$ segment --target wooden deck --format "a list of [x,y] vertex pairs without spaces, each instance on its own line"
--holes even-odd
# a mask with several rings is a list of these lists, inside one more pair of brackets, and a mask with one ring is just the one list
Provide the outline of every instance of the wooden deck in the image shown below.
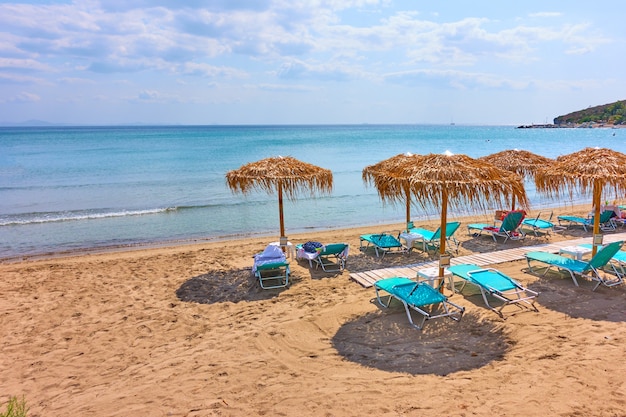
[[[470,263],[480,266],[484,266],[525,259],[524,254],[530,251],[536,250],[554,253],[558,253],[561,248],[568,246],[573,246],[585,243],[592,243],[592,237],[583,238],[523,247],[492,252],[475,254],[452,258],[450,263],[453,265]],[[416,277],[419,270],[438,266],[438,261],[434,260],[426,262],[399,267],[392,267],[367,271],[356,273],[351,273],[349,277],[366,288],[372,287],[377,280],[398,276]],[[603,236],[603,243],[607,243],[626,240],[626,233],[616,233]]]

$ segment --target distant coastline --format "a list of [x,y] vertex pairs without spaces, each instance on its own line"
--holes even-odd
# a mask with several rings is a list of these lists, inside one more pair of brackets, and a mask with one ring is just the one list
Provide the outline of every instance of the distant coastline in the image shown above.
[[521,129],[532,129],[537,128],[541,129],[560,128],[596,128],[617,129],[626,128],[626,125],[619,124],[600,123],[588,122],[586,123],[578,123],[550,124],[541,124],[521,125],[516,128]]

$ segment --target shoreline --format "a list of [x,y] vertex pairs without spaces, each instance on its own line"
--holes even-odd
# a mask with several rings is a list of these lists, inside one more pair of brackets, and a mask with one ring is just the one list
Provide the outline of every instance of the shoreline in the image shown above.
[[[0,258],[0,264],[17,264],[22,262],[39,261],[77,257],[93,255],[180,248],[191,248],[228,242],[247,241],[268,241],[277,240],[278,236],[272,233],[254,233],[250,235],[236,235],[216,237],[181,239],[131,244],[114,245],[108,246],[75,249],[66,251],[50,252],[13,256]],[[386,223],[382,224],[371,224],[348,227],[328,228],[318,228],[302,230],[297,230],[290,234],[289,238],[300,241],[311,235],[321,235],[330,236],[334,233],[345,234],[353,232],[362,234],[369,233],[373,230],[400,230],[404,228],[404,223]],[[448,221],[460,221],[462,230],[464,223],[479,222],[488,222],[493,220],[487,213],[481,214],[457,216],[448,213]],[[432,216],[415,217],[414,223],[437,229],[439,220]],[[567,214],[586,215],[590,209],[588,204],[568,206]],[[566,207],[562,205],[551,207],[547,207],[531,212],[535,215],[540,212],[553,211],[553,219],[556,224],[556,216],[560,214],[557,210]]]

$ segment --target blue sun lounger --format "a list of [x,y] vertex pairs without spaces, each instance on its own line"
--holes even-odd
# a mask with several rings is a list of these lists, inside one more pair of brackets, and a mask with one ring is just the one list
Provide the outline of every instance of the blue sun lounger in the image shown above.
[[[472,284],[480,289],[484,301],[488,308],[495,312],[502,318],[504,318],[502,310],[506,305],[515,305],[519,307],[526,307],[538,311],[534,304],[535,298],[540,294],[527,288],[526,288],[512,278],[497,270],[492,268],[482,268],[473,264],[461,264],[448,267],[449,272],[463,280],[463,284],[457,292],[461,292],[467,283]],[[497,308],[490,304],[488,296],[492,296],[503,303]]]
[[[567,228],[574,224],[578,224],[583,226],[585,232],[587,232],[587,226],[593,227],[594,223],[594,217],[585,218],[583,217],[567,215],[561,215],[556,218],[561,226],[563,221],[568,222]],[[612,218],[614,215],[614,211],[610,210],[606,210],[601,213],[599,220],[600,228],[604,231],[611,231],[616,229],[616,225]]]
[[[601,248],[591,260],[587,261],[578,260],[547,252],[537,251],[529,252],[525,254],[530,272],[534,272],[531,265],[531,261],[539,262],[548,265],[542,276],[544,276],[552,267],[556,267],[560,271],[567,271],[570,275],[575,285],[579,285],[576,277],[581,277],[589,279],[596,282],[593,291],[597,289],[599,285],[612,286],[622,283],[622,279],[621,275],[610,261],[617,253],[624,242],[618,241],[609,244]],[[618,278],[607,279],[600,271],[609,265],[612,273]]]
[[[386,253],[390,252],[403,253],[407,253],[408,249],[402,244],[398,238],[387,232],[384,232],[379,234],[366,234],[360,236],[360,251],[366,251],[370,246],[374,247],[376,255],[384,257]],[[363,242],[367,242],[365,246]]]
[[[374,285],[376,292],[377,301],[381,307],[388,308],[393,298],[403,303],[410,324],[417,329],[421,330],[427,320],[443,317],[448,317],[456,321],[460,321],[465,310],[465,308],[448,301],[448,298],[442,294],[436,289],[424,282],[417,282],[405,277],[394,277],[377,281]],[[413,320],[411,310],[420,314],[421,318],[417,325]],[[442,308],[439,313],[432,312],[438,307]],[[381,291],[385,291],[388,295],[381,295]],[[428,307],[432,308],[430,312],[425,309]]]
[[549,219],[542,219],[540,211],[536,218],[525,218],[522,222],[522,227],[526,227],[531,229],[536,237],[538,237],[540,232],[545,232],[548,236],[554,229],[555,224],[551,221],[552,219],[553,213],[550,213]]

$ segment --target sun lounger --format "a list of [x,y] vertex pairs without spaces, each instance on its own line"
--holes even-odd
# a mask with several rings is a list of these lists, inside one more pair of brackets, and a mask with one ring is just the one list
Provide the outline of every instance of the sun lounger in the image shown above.
[[[599,285],[612,286],[620,284],[622,280],[621,274],[617,270],[610,262],[612,258],[620,249],[623,243],[622,241],[618,241],[609,244],[601,248],[591,260],[585,261],[575,259],[547,252],[535,251],[529,252],[525,254],[530,272],[534,272],[532,268],[531,261],[533,261],[545,264],[547,267],[543,274],[543,277],[553,266],[560,271],[567,271],[570,275],[575,285],[578,286],[577,276],[589,279],[596,282],[593,291],[597,289]],[[609,267],[611,272],[616,278],[607,279],[604,275],[609,272],[601,272],[604,267]]]
[[[482,268],[473,264],[460,264],[448,267],[449,272],[463,280],[463,285],[457,292],[461,292],[467,283],[472,284],[480,289],[484,301],[488,308],[497,313],[500,317],[504,318],[502,310],[506,305],[515,305],[519,307],[526,307],[538,311],[534,303],[536,298],[539,294],[523,286],[512,278],[497,270],[492,268]],[[491,305],[488,295],[502,302],[502,304],[497,308]]]
[[384,232],[379,234],[366,234],[360,236],[360,251],[366,251],[370,246],[374,248],[377,256],[384,257],[388,252],[403,253],[408,253],[408,248],[402,244],[397,237],[388,232]]
[[344,270],[349,251],[349,245],[345,243],[335,243],[331,244],[323,245],[316,250],[308,250],[304,244],[298,245],[296,247],[296,259],[303,259],[308,261],[311,268],[313,267],[313,263],[315,263],[316,267],[320,267],[326,272],[338,272]]
[[[565,215],[556,216],[560,226],[564,225],[561,222],[567,222],[567,228],[575,224],[582,225],[586,233],[587,231],[587,227],[593,227],[594,223],[594,217],[590,217],[586,218],[577,216]],[[613,211],[608,210],[602,212],[599,219],[600,225],[601,230],[606,231],[611,231],[616,229],[616,222],[611,218],[615,215]]]
[[[480,235],[484,232],[490,233],[494,240],[497,241],[496,237],[504,237],[504,242],[510,239],[513,240],[521,240],[525,238],[525,233],[520,228],[522,222],[525,216],[524,211],[518,210],[508,212],[502,220],[501,226],[480,223],[468,224],[468,234]],[[478,232],[471,232],[474,230]]]
[[268,245],[263,252],[254,256],[254,262],[252,270],[255,276],[259,281],[261,288],[266,289],[272,289],[284,287],[288,286],[290,270],[289,263],[286,259],[285,255],[279,246],[272,245]]
[[[412,228],[407,231],[411,234],[417,234],[422,236],[421,240],[423,251],[426,252],[431,248],[435,250],[439,249],[441,240],[441,228],[439,227],[435,232],[422,228]],[[454,236],[460,225],[460,222],[450,222],[446,224],[446,240],[451,246],[454,242],[456,252],[458,252],[459,243]]]
[[[615,255],[611,258],[611,262],[615,263],[619,269],[620,278],[621,278],[620,282],[616,282],[614,285],[620,284],[624,278],[626,274],[626,251],[618,250]],[[581,244],[577,246],[579,246],[590,250],[593,246],[592,244]],[[611,271],[610,269],[609,267],[609,271]]]
[[345,243],[334,243],[332,244],[324,245],[316,258],[314,259],[316,266],[320,266],[325,272],[339,272],[344,270],[349,251],[349,245]]
[[549,235],[554,229],[555,224],[551,221],[553,215],[552,211],[547,219],[542,219],[540,211],[536,217],[536,218],[525,218],[522,222],[522,227],[526,227],[532,230],[535,236],[539,236],[539,233],[543,232]]
[[[383,308],[388,308],[393,298],[399,301],[403,304],[409,321],[412,326],[421,330],[427,320],[443,317],[448,317],[456,321],[460,321],[465,310],[465,308],[451,302],[442,294],[436,289],[424,282],[417,282],[405,277],[394,277],[376,281],[375,286],[377,301]],[[417,324],[415,324],[410,310],[412,310],[420,314],[421,318]],[[385,291],[389,295],[385,296],[381,295],[381,291]],[[439,313],[433,313],[436,308],[440,308]],[[430,312],[425,309],[430,308]]]

